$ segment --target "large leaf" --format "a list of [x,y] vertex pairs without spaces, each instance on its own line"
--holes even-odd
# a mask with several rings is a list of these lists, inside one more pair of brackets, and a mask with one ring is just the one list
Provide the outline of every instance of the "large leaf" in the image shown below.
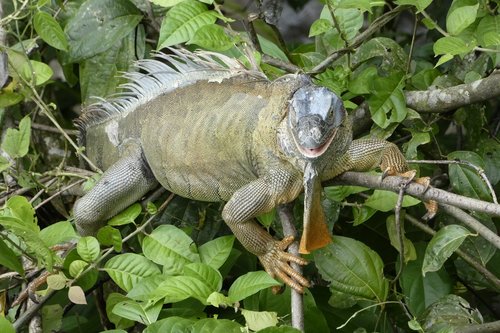
[[152,294],[155,300],[165,299],[165,303],[179,302],[191,297],[197,299],[203,304],[207,305],[208,304],[207,300],[211,293],[215,291],[206,281],[202,281],[196,277],[190,276],[170,276],[156,288]]
[[186,0],[178,4],[168,11],[162,23],[159,40],[158,41],[158,49],[185,42],[191,39],[199,28],[206,25],[215,23],[217,16],[216,12],[208,10],[206,5],[198,1],[192,0]]
[[280,285],[281,284],[269,276],[270,275],[263,271],[257,271],[255,272],[250,272],[246,274],[239,277],[234,282],[231,286],[228,292],[228,296],[230,300],[234,303],[242,300],[249,296],[254,294],[263,289],[271,287]]
[[146,258],[140,255],[132,253],[127,253],[125,254],[121,254],[114,257],[105,263],[104,269],[118,286],[124,290],[129,291],[142,279],[154,275],[159,275],[161,270],[152,262]]
[[69,55],[72,62],[80,61],[91,57],[107,50],[127,35],[135,28],[142,18],[140,11],[128,0],[88,0],[83,3],[75,14],[68,22],[65,28],[69,43]]
[[166,318],[158,321],[153,324],[148,326],[142,333],[163,333],[167,332],[186,333],[191,333],[193,329],[191,329],[193,325],[196,320],[173,316],[173,317]]
[[44,228],[40,232],[40,236],[46,245],[49,247],[66,242],[79,237],[76,233],[73,227],[69,221],[62,221],[50,225]]
[[[466,165],[458,164],[453,164],[449,166],[449,173],[451,185],[456,192],[469,197],[490,201],[491,200],[491,196],[485,183],[475,170]],[[456,151],[447,155],[448,159],[453,160],[457,159],[468,162],[481,169],[484,169],[485,164],[481,157],[474,152],[466,151]]]
[[400,231],[401,235],[401,239],[403,242],[404,253],[400,253],[402,252],[400,237],[399,238],[395,221],[395,215],[390,215],[386,220],[386,225],[391,245],[398,251],[400,255],[403,255],[404,261],[406,263],[409,261],[416,259],[416,251],[414,246],[412,242],[408,239],[404,233],[404,223],[401,223],[401,229]]
[[[389,191],[379,190],[375,190],[373,194],[364,202],[364,205],[380,211],[387,212],[393,210],[396,205],[398,198],[398,194]],[[407,207],[415,205],[419,203],[419,200],[409,196],[404,196],[402,206]]]
[[487,16],[483,17],[477,27],[476,34],[478,38],[480,45],[484,47],[500,45],[500,16],[496,15],[496,16],[485,15]]
[[476,18],[479,4],[476,0],[454,0],[450,8],[446,19],[446,23],[447,31],[452,35],[458,35],[466,28],[474,22]]
[[117,303],[112,309],[112,313],[123,318],[135,321],[147,325],[154,323],[157,319],[163,305],[163,302],[149,303],[142,303],[131,300],[125,300]]
[[356,240],[349,238],[340,236],[336,236],[333,242],[324,248],[314,252],[315,261],[320,273],[324,279],[330,282],[330,289],[338,298],[342,295],[355,301],[368,300],[373,300],[377,302],[382,302],[386,300],[388,292],[388,282],[385,278],[383,272],[384,265],[379,255],[364,244]]
[[181,273],[184,265],[195,262],[199,262],[200,258],[198,254],[191,238],[181,230],[174,226],[170,225],[162,225],[157,228],[149,235],[145,237],[142,246],[144,254],[146,257],[159,264],[164,266],[164,272],[170,274]]
[[241,325],[234,321],[226,319],[204,318],[195,322],[192,329],[192,333],[209,333],[207,332],[214,333],[241,333],[243,328]]
[[425,243],[417,243],[415,246],[417,254],[417,259],[409,262],[404,266],[399,282],[401,286],[405,300],[405,302],[413,316],[417,317],[431,304],[441,297],[452,292],[453,284],[445,270],[443,268],[435,272],[428,272],[424,277],[422,274],[422,267],[425,250]]
[[192,263],[184,266],[184,275],[196,278],[201,281],[202,281],[213,291],[220,291],[222,287],[222,277],[220,273],[215,269],[205,264],[201,263]]
[[273,327],[277,325],[278,321],[277,312],[259,311],[253,311],[242,309],[242,314],[244,317],[246,322],[246,326],[252,330],[257,331],[269,327]]
[[372,90],[371,88],[372,94],[367,100],[373,120],[380,128],[387,128],[392,123],[399,123],[403,121],[407,114],[406,101],[402,89],[404,85],[404,75],[398,72],[394,72],[389,77],[378,77],[373,81]]
[[428,272],[433,272],[439,270],[447,259],[451,256],[456,249],[458,249],[467,236],[473,235],[468,229],[459,225],[449,225],[442,228],[436,233],[428,244],[425,254],[422,268],[422,272],[424,275]]
[[210,241],[200,246],[198,249],[201,261],[202,262],[216,269],[220,268],[224,263],[229,256],[231,252],[235,237],[233,236],[224,236]]
[[95,261],[98,257],[100,252],[100,247],[99,243],[95,237],[89,236],[79,238],[77,245],[77,251],[81,258],[87,262],[91,262]]
[[233,41],[224,30],[222,26],[215,24],[207,24],[209,25],[204,25],[202,29],[198,29],[190,39],[188,44],[195,44],[201,47],[209,50],[222,52],[227,50],[234,46],[234,42]]
[[120,328],[124,329],[133,326],[134,322],[130,320],[117,315],[113,313],[113,309],[115,305],[121,302],[129,300],[126,296],[118,293],[111,293],[106,300],[106,314],[108,319],[114,324],[116,328]]
[[[470,305],[466,300],[459,296],[455,295],[446,295],[430,306],[422,316],[419,321],[424,332],[429,333],[455,332],[454,328],[462,328],[472,324],[483,324],[483,319],[481,313]],[[478,328],[478,332],[482,331]]]
[[49,14],[42,11],[38,11],[34,16],[33,21],[34,27],[39,36],[48,44],[55,48],[60,50],[67,51],[68,49],[68,42],[64,33],[58,22]]

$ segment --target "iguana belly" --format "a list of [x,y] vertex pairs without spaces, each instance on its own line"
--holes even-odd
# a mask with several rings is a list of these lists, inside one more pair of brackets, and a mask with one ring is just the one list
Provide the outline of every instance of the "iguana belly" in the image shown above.
[[143,123],[141,140],[146,159],[157,180],[167,189],[182,196],[202,201],[227,201],[235,191],[258,177],[258,166],[253,156],[254,134],[261,111],[267,106],[267,98],[263,89],[253,89],[254,83],[250,82],[248,87],[215,83],[198,84],[178,90],[175,94],[163,96],[145,106],[148,116]]

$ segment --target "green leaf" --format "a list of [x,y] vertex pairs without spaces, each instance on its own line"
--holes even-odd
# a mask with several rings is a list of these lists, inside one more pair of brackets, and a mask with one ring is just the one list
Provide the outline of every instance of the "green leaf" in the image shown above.
[[175,6],[167,12],[161,26],[160,35],[158,42],[158,49],[189,41],[194,35],[197,30],[206,25],[215,23],[217,16],[216,12],[208,10],[206,5],[198,1],[192,0],[185,0]]
[[127,297],[137,301],[148,301],[148,300],[156,297],[155,291],[166,278],[164,275],[153,275],[143,279],[139,282],[127,293]]
[[142,333],[163,333],[167,332],[184,333],[194,333],[192,329],[193,324],[197,320],[174,316],[172,317],[166,318],[158,321],[148,326]]
[[371,83],[378,74],[377,68],[374,66],[369,66],[359,73],[357,72],[354,73],[355,76],[352,78],[348,84],[348,88],[350,92],[360,95],[365,94],[369,94],[371,87]]
[[377,211],[377,210],[367,206],[364,205],[360,207],[358,206],[353,206],[352,209],[354,219],[353,221],[353,225],[356,226],[361,224],[365,222],[371,218]]
[[461,329],[470,325],[479,324],[483,324],[483,318],[478,309],[472,307],[466,300],[459,296],[455,295],[446,295],[431,305],[419,319],[423,332],[434,333],[432,332],[443,333],[449,332],[452,333],[457,331],[454,329]]
[[373,120],[380,128],[387,128],[392,123],[399,123],[403,121],[407,114],[406,101],[402,89],[404,85],[405,77],[400,72],[395,72],[387,77],[378,77],[373,81],[373,85],[371,90],[373,93],[367,100]]
[[206,299],[207,304],[217,307],[223,306],[225,307],[230,306],[232,305],[228,297],[225,296],[225,295],[218,292],[213,292],[208,296],[207,301]]
[[76,233],[73,227],[69,221],[62,221],[50,225],[46,227],[40,231],[40,237],[44,242],[46,246],[51,247],[55,245],[67,242],[73,239],[77,239],[79,237]]
[[450,36],[446,36],[439,39],[434,43],[433,48],[435,55],[462,55],[468,53],[473,50],[475,46],[472,40],[467,43],[463,40],[457,37]]
[[339,202],[343,201],[346,198],[352,194],[363,192],[368,190],[367,188],[359,186],[329,186],[324,188],[324,191],[327,198],[334,201]]
[[178,302],[186,299],[192,297],[198,300],[203,304],[208,305],[207,300],[210,294],[217,290],[213,290],[210,285],[207,284],[206,281],[202,281],[196,277],[190,276],[170,276],[154,290],[152,299],[155,300],[165,299],[164,303],[169,303]]
[[476,30],[476,35],[481,46],[486,47],[496,46],[500,45],[500,16],[496,15],[497,16],[486,15],[488,16],[483,17],[479,23]]
[[25,62],[21,67],[19,72],[20,72],[21,77],[29,83],[37,86],[41,85],[45,83],[52,77],[53,73],[51,67],[44,63],[32,60],[28,61],[30,62]]
[[[353,8],[337,8],[334,13],[336,20],[336,22],[342,33],[348,41],[352,40],[356,36],[358,32],[361,28],[363,24],[363,16],[361,10]],[[320,19],[326,19],[331,22],[332,27],[334,25],[333,20],[329,10],[326,5],[322,11],[320,15]],[[332,29],[332,32],[338,36],[338,29]]]
[[[453,164],[449,166],[449,174],[450,180],[453,190],[460,194],[474,198],[489,201],[491,200],[491,195],[485,183],[475,170],[465,165],[459,164]],[[478,154],[468,151],[456,151],[451,153],[447,156],[449,160],[454,160],[456,159],[466,161],[483,170],[485,166],[483,159]]]
[[200,258],[192,239],[181,230],[174,226],[170,225],[162,225],[157,228],[149,235],[144,238],[142,248],[145,256],[156,263],[164,266],[164,273],[167,274],[182,273],[184,265],[195,262],[199,262]]
[[417,147],[421,145],[423,145],[430,142],[430,134],[427,132],[419,132],[412,130],[410,130],[410,131],[412,135],[411,139],[405,144],[406,148],[406,152],[405,157],[408,159],[416,159],[417,157]]
[[320,18],[313,22],[313,23],[310,28],[309,35],[309,37],[311,37],[319,35],[333,28],[332,24],[329,19],[324,19]]
[[[377,65],[378,72],[392,72],[392,74],[400,73],[399,78],[406,70],[406,65],[408,60],[408,56],[404,49],[396,42],[390,38],[382,37],[378,37],[370,40],[360,46],[354,55],[353,61],[356,65],[365,62],[371,59],[381,57],[382,59],[382,63]],[[382,75],[377,75],[372,78],[376,79]]]
[[89,266],[89,263],[85,261],[81,260],[74,260],[70,263],[68,271],[70,275],[70,276],[75,277],[79,276],[83,270]]
[[424,277],[422,274],[422,267],[426,243],[416,243],[415,247],[417,254],[417,259],[409,262],[404,266],[399,282],[401,286],[406,303],[413,317],[419,317],[425,309],[440,298],[450,293],[453,287],[453,283],[444,268],[441,269],[436,272],[428,272]]
[[92,262],[96,260],[99,256],[100,250],[100,246],[98,241],[95,237],[89,236],[79,238],[77,245],[77,251],[81,258],[87,262]]
[[[321,275],[324,279],[330,282],[330,290],[343,295],[356,301],[367,300],[373,300],[378,303],[386,301],[388,293],[388,282],[385,278],[383,272],[384,265],[379,255],[364,244],[351,238],[336,236],[333,242],[320,250],[314,252],[314,256],[316,264]],[[329,303],[336,308],[336,304]]]
[[288,326],[280,326],[278,327],[268,327],[262,330],[259,330],[258,333],[300,333],[301,331],[295,328]]
[[206,264],[200,263],[192,263],[184,266],[184,275],[187,276],[193,277],[199,280],[204,282],[212,291],[220,291],[222,287],[222,278],[221,274],[217,270]]
[[0,239],[0,266],[3,266],[13,271],[17,271],[20,275],[24,275],[24,269],[21,263],[20,259],[13,250],[8,247],[2,239]]
[[110,226],[105,226],[101,228],[100,228],[97,234],[97,238],[100,244],[104,246],[113,246],[114,250],[117,252],[121,252],[122,248],[122,239],[121,234],[119,230]]
[[24,157],[28,153],[30,141],[31,133],[31,120],[27,115],[19,122],[19,129],[7,128],[1,147],[11,158],[17,158]]
[[47,276],[47,286],[51,289],[55,290],[59,290],[64,289],[67,285],[68,280],[61,271],[59,274],[55,274]]
[[141,12],[128,0],[86,0],[68,22],[65,29],[69,44],[69,57],[72,62],[77,62],[91,57],[107,50],[130,33],[135,28],[142,18]]
[[425,277],[426,272],[433,272],[439,270],[447,259],[452,255],[455,250],[459,248],[467,236],[472,236],[474,235],[466,228],[459,225],[449,225],[440,229],[432,238],[427,247],[422,267],[422,273]]
[[[375,209],[380,211],[387,212],[392,210],[395,208],[398,198],[398,194],[389,191],[379,190],[375,190],[373,194],[365,201],[364,205]],[[404,196],[402,206],[407,207],[412,206],[417,204],[421,201],[410,196]]]
[[[5,108],[19,103],[24,100],[24,96],[22,94],[14,92],[6,91],[6,89],[2,89],[4,90],[0,90],[0,108]],[[4,170],[0,167],[0,172]]]
[[[401,256],[401,243],[397,231],[395,220],[395,215],[390,215],[386,220],[386,225],[391,245],[398,251]],[[415,248],[413,244],[405,235],[404,227],[404,223],[401,223],[401,231],[404,248],[404,255],[403,253],[404,262],[406,263],[417,258],[416,256],[416,252]]]
[[46,305],[42,307],[41,312],[43,332],[60,332],[61,330],[63,318],[64,310],[60,304],[55,304],[51,305]]
[[277,326],[278,322],[277,312],[259,311],[253,311],[242,309],[241,308],[241,312],[245,319],[246,325],[250,330],[255,331],[261,330],[268,327],[272,327]]
[[417,8],[417,12],[421,12],[422,11],[429,6],[432,2],[432,0],[397,0],[396,3],[400,5],[411,5],[416,7]]
[[269,276],[270,275],[263,271],[257,271],[253,272],[250,272],[241,276],[237,278],[231,286],[228,292],[228,297],[233,304],[244,299],[254,294],[263,289],[268,288],[274,286],[278,286],[281,284]]
[[68,51],[68,43],[65,35],[62,29],[59,24],[52,16],[47,13],[42,11],[38,11],[34,16],[33,21],[34,27],[39,36],[48,44],[57,49],[64,51]]
[[454,0],[450,8],[446,19],[446,23],[447,31],[452,35],[458,35],[466,28],[474,22],[477,16],[477,11],[479,7],[479,3],[475,0]]
[[131,327],[135,324],[134,321],[129,320],[117,315],[113,313],[113,309],[115,305],[121,302],[129,300],[126,296],[118,293],[111,293],[106,300],[106,310],[107,318],[118,328],[125,329]]
[[0,316],[0,331],[4,333],[16,333],[16,332],[12,324],[6,317],[2,316]]
[[214,268],[215,269],[219,269],[225,262],[229,256],[231,252],[233,245],[235,237],[230,235],[228,236],[223,236],[210,241],[202,245],[198,249],[201,261],[202,262]]
[[132,223],[134,223],[135,219],[139,216],[142,210],[142,206],[138,203],[134,203],[126,209],[118,214],[108,221],[108,225],[113,226],[117,226],[124,225]]
[[198,29],[194,34],[187,44],[195,44],[201,47],[209,50],[222,52],[227,50],[234,46],[234,42],[228,35],[220,25],[214,24],[207,24]]
[[451,54],[443,54],[445,55],[441,56],[435,66],[436,67],[437,67],[451,60],[454,56]]
[[185,0],[149,0],[153,3],[158,5],[162,7],[166,7],[167,8],[172,7],[180,3]]
[[159,268],[152,262],[140,255],[132,253],[127,253],[125,254],[121,254],[114,257],[105,263],[104,269],[119,287],[128,292],[143,278],[160,274]]
[[154,323],[157,319],[163,305],[163,302],[149,303],[142,303],[136,302],[132,300],[126,300],[117,303],[112,309],[112,313],[123,318],[142,323],[142,324],[147,325]]
[[192,328],[192,333],[241,333],[243,328],[241,325],[234,321],[226,319],[204,318],[195,322]]

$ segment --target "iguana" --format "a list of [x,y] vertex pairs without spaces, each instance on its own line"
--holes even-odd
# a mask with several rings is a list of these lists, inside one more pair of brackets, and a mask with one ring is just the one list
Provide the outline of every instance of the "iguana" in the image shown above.
[[276,240],[254,221],[255,217],[293,200],[305,189],[304,229],[299,252],[305,253],[324,246],[331,241],[320,202],[321,182],[348,170],[364,171],[380,166],[385,174],[401,174],[408,170],[407,163],[396,145],[382,140],[352,140],[351,123],[340,97],[326,88],[315,85],[307,75],[291,74],[270,82],[260,71],[248,70],[237,61],[223,55],[207,52],[194,53],[181,49],[171,49],[169,54],[159,53],[152,59],[137,61],[138,70],[124,75],[130,81],[123,85],[123,92],[111,99],[101,101],[88,107],[77,122],[81,132],[80,141],[86,148],[86,155],[105,171],[94,187],[74,204],[74,218],[78,231],[83,235],[94,234],[108,219],[139,199],[159,184],[175,194],[197,200],[226,202],[221,215],[243,247],[258,256],[264,268],[271,276],[280,278],[291,287],[301,292],[310,285],[308,280],[290,267],[289,263],[308,264],[305,259],[285,252],[294,237]]

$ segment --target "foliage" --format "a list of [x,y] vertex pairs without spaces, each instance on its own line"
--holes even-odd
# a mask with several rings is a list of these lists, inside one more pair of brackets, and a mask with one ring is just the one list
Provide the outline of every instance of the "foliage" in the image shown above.
[[[247,31],[240,24],[252,11],[274,10],[270,7],[247,9],[236,1],[190,0],[109,0],[46,1],[15,0],[3,5],[0,41],[0,123],[1,127],[0,160],[0,201],[0,332],[27,331],[22,305],[29,298],[43,297],[39,313],[44,331],[98,331],[121,332],[132,329],[145,332],[298,332],[291,327],[289,290],[278,296],[269,292],[280,284],[258,268],[256,258],[235,242],[220,218],[220,205],[194,202],[176,197],[158,209],[165,195],[144,207],[136,203],[112,219],[95,237],[80,237],[75,232],[69,213],[74,197],[65,190],[85,181],[91,187],[95,180],[89,173],[74,167],[86,151],[77,145],[71,125],[81,104],[89,105],[95,97],[109,97],[123,80],[118,73],[129,70],[134,60],[150,56],[150,51],[178,45],[224,53],[249,66],[257,66],[273,79],[295,69],[313,73],[314,81],[340,94],[350,112],[366,102],[373,123],[356,134],[386,138],[401,145],[408,159],[463,161],[449,166],[417,164],[421,176],[433,176],[433,185],[476,199],[491,201],[500,181],[499,101],[483,101],[444,112],[437,103],[433,114],[408,107],[405,97],[409,91],[452,87],[488,76],[500,63],[500,2],[492,0],[454,0],[449,2],[409,1],[326,0],[312,21],[300,21],[309,39],[283,41],[278,30],[266,23],[269,13],[253,18]],[[498,245],[479,236],[460,221],[441,212],[429,225],[438,232],[425,232],[411,224],[396,223],[394,211],[399,196],[389,192],[346,186],[325,188],[324,204],[330,225],[335,225],[334,243],[312,254],[305,275],[317,284],[305,293],[305,327],[308,332],[339,331],[419,332],[450,332],[461,326],[500,318],[500,309],[489,306],[500,286],[456,255],[457,249],[469,256],[494,277],[500,278]],[[408,197],[402,202],[404,221],[411,221],[425,212],[418,200]],[[282,232],[274,212],[259,219],[281,236]],[[473,216],[496,234],[498,220],[479,213]],[[293,213],[300,218],[302,207],[298,199]],[[29,282],[29,293],[19,282]],[[390,14],[398,19],[384,21]],[[312,5],[305,0],[299,6]]]

